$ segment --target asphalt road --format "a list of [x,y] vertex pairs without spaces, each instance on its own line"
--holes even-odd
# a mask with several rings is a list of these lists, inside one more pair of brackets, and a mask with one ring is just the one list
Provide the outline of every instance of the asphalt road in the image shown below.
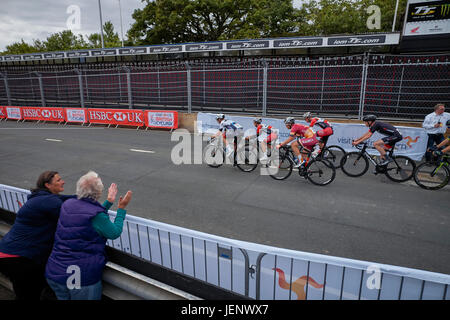
[[[279,247],[420,269],[450,274],[450,191],[448,186],[440,191],[427,191],[420,188],[412,181],[401,184],[393,183],[383,176],[373,176],[371,167],[364,177],[351,178],[338,171],[335,181],[326,187],[317,187],[295,174],[285,181],[277,181],[261,175],[258,169],[250,174],[229,166],[213,169],[204,164],[176,165],[171,160],[172,149],[179,142],[172,142],[168,131],[148,131],[120,128],[65,126],[30,122],[20,123],[2,121],[0,125],[0,183],[25,188],[31,188],[42,170],[58,170],[65,181],[65,194],[74,194],[77,179],[89,170],[98,171],[106,188],[113,182],[117,183],[121,195],[129,189],[133,191],[133,198],[128,208],[130,214],[221,236]],[[192,135],[187,134],[183,137],[191,141]],[[129,149],[148,151],[140,153]]]

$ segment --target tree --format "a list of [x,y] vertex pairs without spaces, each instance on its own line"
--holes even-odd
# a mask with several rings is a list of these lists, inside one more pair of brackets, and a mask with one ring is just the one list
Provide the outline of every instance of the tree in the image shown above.
[[195,42],[249,38],[269,37],[288,34],[296,29],[296,10],[292,7],[292,0],[158,0],[154,1],[144,0],[148,4],[142,9],[135,10],[133,14],[135,21],[128,33],[128,37],[138,44],[153,44]]
[[39,52],[39,50],[35,47],[34,46],[27,43],[26,44],[22,38],[20,42],[16,42],[6,46],[6,50],[2,52],[2,55],[13,55],[17,54],[30,53]]
[[66,30],[50,35],[44,43],[43,46],[45,46],[45,51],[56,51],[73,50],[84,49],[88,46],[82,35],[77,36],[73,34],[71,30]]
[[[118,33],[114,32],[114,26],[111,21],[107,21],[103,26],[104,36],[104,44],[106,48],[115,47],[119,47],[121,46],[121,42]],[[94,48],[101,48],[102,46],[100,33],[93,33],[87,37],[89,42],[89,47]]]

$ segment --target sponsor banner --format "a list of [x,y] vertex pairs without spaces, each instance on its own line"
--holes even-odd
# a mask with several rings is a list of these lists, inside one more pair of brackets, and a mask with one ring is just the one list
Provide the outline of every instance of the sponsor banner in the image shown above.
[[144,54],[148,53],[147,52],[147,48],[145,47],[137,47],[133,48],[122,48],[118,50],[119,54],[120,55],[124,54],[125,55]]
[[145,117],[146,123],[145,123],[147,127],[156,128],[161,128],[174,129],[178,128],[178,112],[174,111],[163,111],[154,110],[150,111],[145,111],[146,116]]
[[55,53],[44,53],[43,55],[44,59],[58,59],[65,58],[65,53],[63,52],[59,52]]
[[34,54],[30,55],[23,55],[23,60],[29,60],[42,59],[42,54]]
[[274,48],[283,48],[302,47],[309,47],[322,46],[323,44],[323,38],[312,38],[308,37],[310,38],[300,38],[288,39],[274,40],[273,45]]
[[5,107],[1,106],[0,107],[0,119],[2,119],[6,118],[6,114]]
[[329,37],[327,41],[328,46],[342,46],[365,45],[380,45],[386,43],[386,36],[384,35],[377,35],[373,36],[357,36],[335,37]]
[[106,49],[102,50],[91,50],[91,55],[94,56],[115,56],[116,54],[116,50],[114,49]]
[[424,36],[440,34],[446,34],[450,33],[450,0],[436,1],[425,1],[408,1],[408,8],[403,31],[403,36]]
[[31,120],[50,121],[61,122],[65,121],[64,116],[63,108],[58,108],[36,107],[21,107],[22,111],[22,116],[24,120]]
[[238,41],[234,42],[230,42],[226,43],[226,49],[234,50],[255,49],[260,49],[269,48],[269,42],[270,41],[267,40],[263,41],[250,41],[242,42]]
[[19,107],[5,107],[6,111],[6,115],[8,119],[19,120],[23,119],[22,118],[21,108]]
[[67,57],[70,58],[87,57],[89,57],[90,54],[89,51],[70,51],[72,52],[67,52]]
[[89,108],[87,112],[88,112],[89,123],[106,124],[120,125],[133,126],[144,126],[144,112],[141,110],[115,109],[97,109]]
[[156,54],[163,53],[172,53],[181,52],[183,51],[183,47],[180,45],[172,45],[170,46],[153,46],[149,48],[150,53]]
[[65,108],[66,122],[85,123],[87,122],[86,111],[86,109],[80,108],[73,108],[75,109],[69,108]]
[[[426,150],[428,136],[423,128],[397,126],[404,139],[396,144],[395,154],[400,155],[405,155],[416,161],[421,160]],[[351,145],[352,141],[360,137],[368,131],[368,128],[363,124],[337,123],[330,122],[333,127],[334,134],[329,139],[327,145],[338,145],[348,152],[358,150]],[[212,134],[216,133],[219,128],[219,126],[215,118],[216,114],[208,113],[198,113],[197,120],[197,129],[199,133]],[[276,130],[278,130],[278,138],[280,142],[286,140],[289,135],[289,131],[284,124],[284,119],[266,118],[262,118],[264,124],[271,125]],[[253,118],[240,116],[228,116],[225,118],[235,121],[244,127],[245,136],[254,134]],[[370,146],[376,141],[384,136],[376,132],[368,141]],[[378,155],[378,151],[374,149],[370,149],[367,151],[371,154]],[[306,121],[297,121],[295,122],[307,125]]]
[[219,50],[223,50],[223,43],[201,43],[197,44],[191,44],[185,45],[186,51],[187,52],[196,51],[200,51]]

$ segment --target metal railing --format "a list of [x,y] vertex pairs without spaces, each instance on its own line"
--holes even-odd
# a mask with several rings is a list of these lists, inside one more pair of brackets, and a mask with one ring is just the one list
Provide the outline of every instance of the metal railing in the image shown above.
[[[189,111],[221,110],[225,112],[250,112],[263,114],[299,114],[308,111],[325,114],[346,115],[361,118],[364,114],[373,113],[386,118],[421,119],[430,112],[436,103],[450,103],[450,55],[424,56],[397,56],[364,54],[346,57],[307,59],[299,57],[271,57],[255,59],[234,60],[182,61],[167,63],[159,62],[128,65],[97,64],[95,69],[90,66],[79,65],[76,69],[48,71],[43,70],[20,73],[16,71],[3,71],[0,75],[0,105],[17,105],[73,107],[168,108]],[[100,69],[106,66],[110,69]]]
[[[128,214],[125,219],[122,234],[117,240],[108,240],[107,245],[121,251],[206,283],[214,285],[228,291],[253,299],[282,300],[337,300],[341,299],[362,300],[424,300],[428,299],[439,300],[450,300],[450,275],[388,265],[315,254],[278,248],[225,238],[158,222],[134,216]],[[24,202],[29,191],[0,184],[0,208],[16,213]],[[116,212],[110,211],[110,216],[114,216]]]

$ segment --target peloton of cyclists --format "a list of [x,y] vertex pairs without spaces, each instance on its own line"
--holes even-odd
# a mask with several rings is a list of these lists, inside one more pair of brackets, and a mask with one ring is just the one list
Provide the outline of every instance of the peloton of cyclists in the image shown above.
[[316,135],[313,130],[309,127],[301,124],[296,124],[294,117],[287,117],[284,121],[286,128],[290,130],[290,134],[288,138],[284,141],[277,145],[277,149],[288,144],[292,141],[295,140],[291,145],[293,151],[295,155],[299,160],[295,167],[304,167],[309,152],[313,151],[314,147],[318,144],[318,141]]
[[313,119],[311,112],[306,112],[303,116],[305,121],[308,123],[310,128],[314,128],[314,126],[317,126],[321,129],[319,129],[315,132],[317,136],[318,138],[319,136],[319,145],[321,151],[327,143],[328,140],[330,136],[334,133],[332,127],[327,120],[320,118],[318,118],[314,117]]
[[391,148],[398,142],[402,140],[403,138],[400,132],[392,125],[388,123],[377,121],[377,117],[374,115],[367,115],[362,118],[366,126],[369,127],[369,131],[359,138],[353,141],[352,145],[357,145],[371,137],[373,133],[378,132],[386,136],[374,142],[374,146],[379,152],[381,156],[381,161],[379,165],[386,165],[394,160],[388,156],[386,152],[385,145]]
[[216,138],[221,135],[223,139],[224,144],[226,147],[226,156],[229,157],[233,153],[234,149],[234,138],[238,139],[244,137],[244,131],[242,125],[234,121],[226,119],[224,114],[216,114],[216,120],[219,124],[219,129],[217,133],[212,136]]

